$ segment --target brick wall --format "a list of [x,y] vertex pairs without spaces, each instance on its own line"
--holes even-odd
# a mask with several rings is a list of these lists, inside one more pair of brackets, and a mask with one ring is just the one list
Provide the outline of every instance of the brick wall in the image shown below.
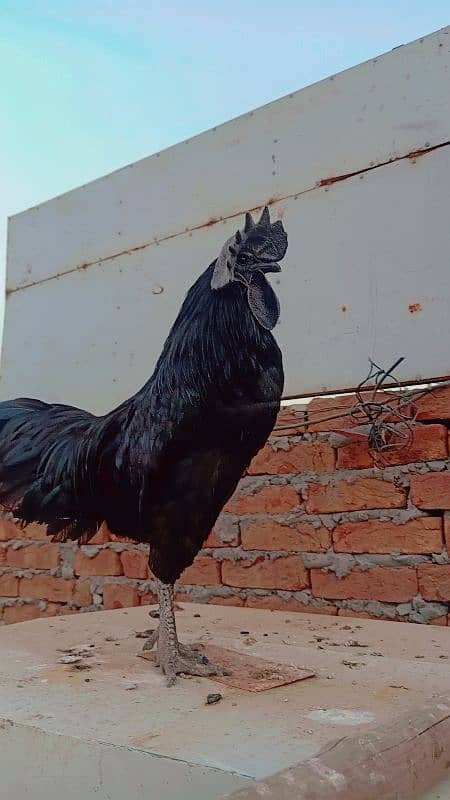
[[[419,401],[419,423],[408,451],[392,451],[384,468],[375,468],[364,442],[340,446],[338,430],[352,427],[351,418],[311,425],[307,434],[302,434],[299,412],[293,407],[282,410],[278,424],[291,427],[276,433],[254,461],[195,562],[183,575],[178,588],[178,599],[263,608],[369,617],[447,625],[450,607],[450,466],[448,458],[448,429],[450,425],[450,389],[442,389]],[[113,537],[103,525],[89,546],[50,543],[42,526],[32,525],[22,532],[10,519],[0,520],[0,620],[4,623],[81,611],[116,608],[156,602],[153,577],[147,567],[147,548]],[[338,401],[316,398],[308,405],[308,412],[328,412]],[[346,409],[355,399],[344,396],[338,402]]]

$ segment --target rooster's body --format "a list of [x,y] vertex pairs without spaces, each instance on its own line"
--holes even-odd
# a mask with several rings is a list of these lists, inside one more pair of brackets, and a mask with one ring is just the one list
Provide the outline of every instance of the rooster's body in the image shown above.
[[250,461],[266,441],[276,419],[283,386],[282,355],[270,331],[279,315],[276,298],[263,273],[278,270],[274,260],[284,257],[287,244],[281,222],[271,226],[267,210],[257,225],[247,215],[246,228],[226,243],[220,255],[191,287],[165,344],[152,376],[139,392],[102,418],[69,406],[45,404],[37,400],[21,399],[0,403],[0,502],[25,524],[34,521],[47,524],[49,534],[57,540],[78,539],[86,543],[104,520],[112,533],[150,544],[150,566],[158,581],[161,621],[159,631],[149,645],[157,642],[159,663],[171,682],[178,671],[212,675],[217,669],[177,642],[173,612],[173,583],[194,559]]

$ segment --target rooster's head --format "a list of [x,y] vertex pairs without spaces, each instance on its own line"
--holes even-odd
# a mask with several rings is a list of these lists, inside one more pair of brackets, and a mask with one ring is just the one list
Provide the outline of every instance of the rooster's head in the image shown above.
[[[250,213],[246,213],[244,229],[238,231],[226,241],[215,263],[210,287],[215,291],[223,289],[232,282],[239,282],[246,287],[250,307],[257,320],[263,327],[271,329],[278,319],[279,313],[278,302],[263,273],[279,272],[281,268],[278,262],[284,258],[287,250],[287,235],[280,220],[271,224],[269,209],[265,207],[259,220],[255,222]],[[270,305],[270,314],[262,314],[258,311],[261,304],[266,307]]]

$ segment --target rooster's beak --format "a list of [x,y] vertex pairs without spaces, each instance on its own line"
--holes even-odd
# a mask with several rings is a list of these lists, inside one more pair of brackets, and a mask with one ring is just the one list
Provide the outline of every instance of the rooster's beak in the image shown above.
[[279,264],[275,262],[266,263],[268,262],[256,265],[256,269],[264,273],[277,273],[281,271],[281,268]]

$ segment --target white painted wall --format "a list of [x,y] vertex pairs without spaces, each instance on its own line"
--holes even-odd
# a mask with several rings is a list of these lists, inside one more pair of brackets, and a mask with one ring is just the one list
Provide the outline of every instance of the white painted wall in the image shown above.
[[[10,223],[7,274],[7,295],[0,397],[31,395],[47,400],[70,402],[102,413],[132,393],[148,378],[187,287],[217,254],[223,241],[241,223],[244,211],[271,202],[272,216],[282,218],[291,242],[277,288],[283,315],[275,332],[285,355],[287,396],[354,387],[366,373],[368,355],[387,366],[399,354],[407,357],[397,376],[411,382],[450,374],[448,339],[450,306],[448,201],[450,181],[450,27],[271,104],[17,216]],[[326,179],[353,175],[330,185]],[[416,158],[407,157],[415,151],[426,152]]]

